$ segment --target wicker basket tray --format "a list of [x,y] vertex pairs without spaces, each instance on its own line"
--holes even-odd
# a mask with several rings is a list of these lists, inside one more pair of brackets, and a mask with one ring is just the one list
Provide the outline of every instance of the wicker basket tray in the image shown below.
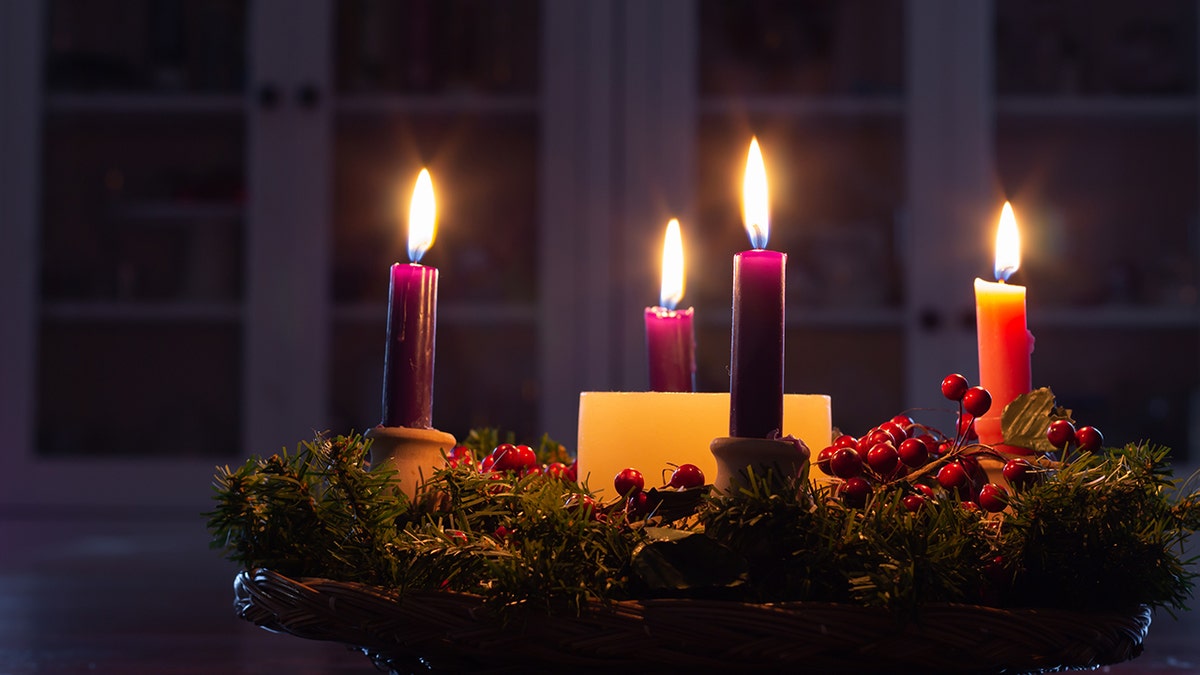
[[889,613],[861,607],[822,603],[754,604],[686,599],[665,599],[588,604],[578,617],[550,617],[532,612],[509,620],[508,625],[484,618],[482,597],[456,593],[421,592],[407,595],[402,601],[378,588],[323,579],[293,580],[264,568],[239,574],[235,582],[235,605],[239,616],[260,626],[304,638],[339,642],[359,648],[379,665],[395,672],[439,671],[496,672],[613,672],[628,667],[640,673],[726,670],[735,672],[892,673],[1012,673],[1095,667],[1128,660],[1139,655],[1150,624],[1150,610],[1144,607],[1125,613],[1090,613],[1034,609],[1004,610],[968,605],[932,605],[922,610],[920,622],[899,622]]

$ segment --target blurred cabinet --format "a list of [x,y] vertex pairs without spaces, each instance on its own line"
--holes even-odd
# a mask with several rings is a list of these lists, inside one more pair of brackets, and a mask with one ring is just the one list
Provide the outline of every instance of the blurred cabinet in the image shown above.
[[589,2],[384,0],[60,0],[1,4],[3,94],[0,203],[8,223],[0,231],[0,298],[15,320],[0,323],[0,423],[10,430],[15,466],[4,486],[11,500],[36,499],[40,486],[69,473],[77,501],[113,501],[111,477],[132,476],[142,493],[181,503],[204,493],[212,465],[292,444],[319,429],[360,430],[378,422],[388,264],[403,259],[407,201],[418,169],[431,168],[440,211],[438,240],[424,261],[441,269],[435,425],[458,435],[481,423],[573,441],[578,391],[646,386],[641,308],[656,302],[662,229],[670,217],[682,218],[689,273],[685,303],[696,306],[700,390],[727,388],[732,255],[748,246],[739,216],[741,173],[749,137],[762,141],[772,192],[772,247],[789,252],[786,389],[833,395],[835,424],[855,433],[908,407],[946,407],[936,385],[947,371],[975,372],[972,278],[989,276],[996,213],[1011,198],[1023,229],[1036,384],[1051,384],[1082,419],[1103,423],[1111,441],[1148,437],[1185,448],[1193,436],[1200,354],[1197,285],[1197,3],[1181,0],[1134,8],[1122,2],[941,0],[876,4],[867,0]]
[[1026,243],[1023,280],[1029,287],[1029,321],[1038,339],[1034,360],[1035,381],[1050,385],[1081,419],[1099,423],[1109,439],[1124,442],[1148,438],[1186,453],[1200,426],[1200,344],[1197,266],[1200,261],[1200,146],[1197,89],[1197,2],[1177,0],[1137,6],[1122,2],[1036,1],[995,2],[994,15],[995,156],[998,185],[1019,211]]
[[679,10],[695,20],[694,177],[688,203],[696,210],[684,236],[694,254],[688,294],[702,320],[698,335],[702,389],[719,390],[727,384],[729,254],[747,246],[738,211],[740,178],[747,139],[756,133],[763,145],[772,192],[772,247],[789,252],[786,386],[789,391],[831,393],[835,424],[857,433],[906,407],[948,408],[936,389],[942,375],[956,370],[977,377],[972,278],[991,278],[992,238],[1002,201],[1013,201],[1025,241],[1023,269],[1016,281],[1028,285],[1030,327],[1039,340],[1033,358],[1034,386],[1051,385],[1081,420],[1101,424],[1113,443],[1152,438],[1186,456],[1200,422],[1196,396],[1200,379],[1196,265],[1200,262],[1197,70],[1197,2],[1184,0],[1137,7],[1123,2],[1044,1],[994,2],[725,2],[702,0]]
[[[0,239],[6,256],[4,305],[16,318],[4,328],[4,421],[13,432],[4,501],[202,503],[212,465],[291,445],[321,429],[361,430],[379,422],[388,264],[403,258],[407,200],[420,167],[433,171],[441,218],[438,243],[424,260],[442,269],[436,424],[459,435],[476,424],[499,424],[530,437],[538,431],[541,363],[538,168],[542,122],[539,55],[541,10],[536,0],[434,2],[177,0],[60,1],[4,4],[4,98],[5,125],[3,210],[14,218]],[[44,491],[50,481],[62,481],[68,490]],[[113,489],[118,478],[134,489]]]

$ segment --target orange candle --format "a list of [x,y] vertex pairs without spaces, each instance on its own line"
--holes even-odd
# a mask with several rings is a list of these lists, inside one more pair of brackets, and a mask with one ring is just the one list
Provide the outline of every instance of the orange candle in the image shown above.
[[[982,443],[994,446],[1002,444],[1003,436],[1001,425],[1002,410],[1016,397],[1031,390],[1031,356],[1035,340],[1027,328],[1025,287],[1005,282],[1020,266],[1019,235],[1011,206],[1006,202],[1001,215],[996,241],[995,283],[976,278],[975,287],[980,385],[989,391],[993,401],[990,410],[976,421],[976,430]],[[1007,445],[1000,448],[1012,452],[1025,452]]]

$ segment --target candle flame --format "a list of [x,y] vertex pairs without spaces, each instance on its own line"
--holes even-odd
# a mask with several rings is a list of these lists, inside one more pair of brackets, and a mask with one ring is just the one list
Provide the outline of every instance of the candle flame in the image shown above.
[[436,235],[436,205],[431,178],[428,169],[422,169],[416,181],[410,206],[408,225],[408,251],[411,262],[416,263],[420,261],[426,251],[433,245]]
[[764,163],[756,136],[750,143],[743,183],[743,221],[754,249],[762,249],[766,247],[769,236],[768,190]]
[[995,247],[995,266],[994,270],[995,278],[999,281],[1006,281],[1020,267],[1020,238],[1014,214],[1010,203],[1006,201],[1001,214],[997,231]]
[[682,299],[685,289],[684,260],[680,224],[678,220],[673,218],[669,222],[665,233],[662,259],[660,304],[667,309],[674,309]]

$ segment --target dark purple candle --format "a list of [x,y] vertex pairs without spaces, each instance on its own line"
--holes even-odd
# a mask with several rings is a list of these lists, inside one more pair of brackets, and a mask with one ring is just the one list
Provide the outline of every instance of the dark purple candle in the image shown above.
[[438,269],[417,264],[433,243],[436,231],[436,209],[431,179],[427,170],[422,170],[416,182],[409,214],[408,253],[412,262],[408,264],[396,263],[391,266],[388,302],[383,393],[383,426],[432,429],[432,400],[434,369]]
[[782,431],[785,279],[786,255],[780,252],[765,250],[769,235],[768,192],[764,164],[757,140],[753,139],[749,149],[743,187],[743,220],[754,249],[735,254],[733,280],[730,401],[730,437],[765,438]]
[[383,426],[432,429],[432,399],[434,367],[438,269],[413,263],[408,264],[396,263],[391,266],[389,293],[383,398]]
[[693,321],[694,310],[690,307],[684,310],[675,310],[657,306],[644,309],[649,366],[650,390],[657,392],[695,392],[695,347]]
[[783,407],[784,289],[786,253],[766,250],[750,250],[735,254],[732,317],[730,408],[730,437],[765,438],[782,429]]

